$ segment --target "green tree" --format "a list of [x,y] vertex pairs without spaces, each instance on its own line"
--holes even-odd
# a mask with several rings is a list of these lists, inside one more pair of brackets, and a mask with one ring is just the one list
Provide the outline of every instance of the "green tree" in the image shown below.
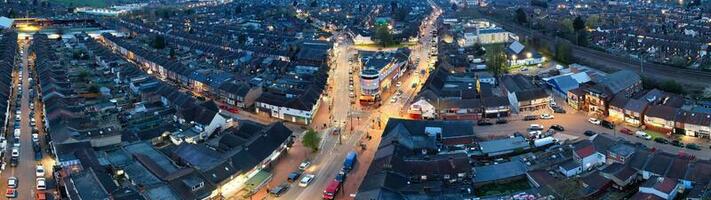
[[600,16],[595,14],[590,16],[586,19],[585,25],[587,28],[594,29],[600,26]]
[[572,63],[572,52],[571,45],[566,41],[559,41],[556,43],[555,50],[555,59],[559,62],[566,64],[568,64]]
[[164,36],[160,35],[156,35],[151,39],[150,44],[150,46],[156,49],[162,49],[166,47],[166,44]]
[[505,73],[508,72],[509,66],[507,56],[505,53],[504,46],[502,45],[495,45],[486,50],[486,54],[485,54],[487,70],[493,74],[497,78],[498,78]]
[[577,37],[577,45],[587,47],[588,45],[589,39],[587,31],[583,30],[583,31],[578,32]]
[[565,19],[559,22],[559,32],[561,32],[565,34],[571,33],[574,31],[573,22],[573,21],[569,19]]
[[686,67],[688,62],[684,57],[677,55],[671,58],[670,64],[674,66],[681,67]]
[[319,146],[320,144],[321,138],[318,134],[317,132],[312,129],[309,129],[304,135],[302,138],[302,143],[305,147],[309,148],[314,152],[318,151]]
[[521,8],[518,8],[516,11],[516,20],[519,24],[523,24],[527,23],[527,15],[525,11]]
[[310,4],[310,7],[318,7],[319,5],[317,0],[313,0]]
[[393,35],[388,27],[388,25],[382,24],[378,25],[376,25],[375,29],[376,27],[374,38],[378,43],[381,46],[388,46],[393,45],[397,43],[394,39]]
[[684,94],[685,92],[685,91],[682,85],[673,80],[670,79],[663,82],[658,86],[660,87],[659,89],[669,92],[679,94]]
[[576,32],[580,31],[585,29],[585,21],[579,16],[578,16],[574,19],[573,23],[573,27]]

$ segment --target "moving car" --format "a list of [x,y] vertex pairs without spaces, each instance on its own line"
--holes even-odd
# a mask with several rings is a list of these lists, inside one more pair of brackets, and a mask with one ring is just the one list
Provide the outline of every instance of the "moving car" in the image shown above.
[[315,177],[315,175],[311,174],[307,174],[303,176],[299,182],[299,186],[302,187],[306,187],[312,182]]
[[563,108],[556,106],[552,108],[554,112],[554,113],[558,113],[565,114],[566,112]]
[[602,124],[601,123],[601,121],[599,119],[595,118],[589,118],[588,121],[593,124],[598,125]]
[[336,177],[335,176],[335,180],[339,181],[340,182],[344,182],[345,179],[347,174],[346,175],[345,171],[341,170],[340,169]]
[[11,155],[13,157],[19,157],[19,148],[12,148]]
[[646,140],[650,140],[653,138],[645,132],[641,131],[636,131],[635,134],[636,137],[645,139]]

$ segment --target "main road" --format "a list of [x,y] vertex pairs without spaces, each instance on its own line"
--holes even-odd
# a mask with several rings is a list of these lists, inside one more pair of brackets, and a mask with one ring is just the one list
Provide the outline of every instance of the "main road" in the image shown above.
[[[312,167],[308,168],[305,173],[315,174],[316,178],[308,187],[302,188],[293,183],[290,190],[277,199],[321,199],[324,190],[329,182],[333,180],[342,167],[346,154],[351,151],[356,151],[358,155],[358,161],[355,167],[349,174],[345,181],[342,189],[336,194],[336,199],[352,199],[356,194],[357,190],[365,175],[379,144],[382,129],[389,117],[399,117],[403,108],[416,93],[426,75],[418,73],[427,68],[430,58],[429,53],[432,37],[431,32],[441,12],[439,8],[435,7],[434,11],[427,21],[423,21],[420,31],[424,34],[417,45],[412,47],[411,60],[418,64],[401,78],[403,95],[395,102],[390,102],[388,95],[392,95],[395,91],[387,91],[381,100],[383,101],[380,107],[362,107],[351,102],[357,102],[356,98],[349,97],[351,92],[358,95],[358,70],[348,73],[353,67],[348,60],[353,59],[356,52],[349,40],[339,39],[334,48],[334,57],[329,85],[329,94],[324,107],[329,112],[319,112],[329,115],[328,120],[325,124],[327,128],[323,129],[322,134],[323,139],[319,152],[311,156]],[[283,178],[283,174],[288,173],[296,169],[296,163],[290,162],[278,164],[279,165],[285,164],[290,165],[277,167],[281,170],[287,169],[287,171],[275,172],[275,177]],[[272,180],[268,186],[275,186],[285,180]],[[341,135],[331,134],[334,129],[340,129]],[[352,91],[350,87],[349,78],[355,81]],[[323,121],[313,125],[319,128],[324,126]],[[366,135],[374,136],[372,140],[366,139]],[[411,83],[417,83],[416,87],[411,87]],[[361,144],[365,145],[365,149],[361,148]]]

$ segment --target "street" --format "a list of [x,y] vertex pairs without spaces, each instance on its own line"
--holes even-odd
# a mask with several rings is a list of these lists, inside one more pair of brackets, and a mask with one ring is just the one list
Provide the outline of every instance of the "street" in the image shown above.
[[[20,147],[18,163],[17,167],[11,167],[9,163],[5,165],[5,169],[2,173],[2,181],[5,184],[0,184],[0,188],[4,192],[7,188],[7,181],[9,177],[15,177],[18,179],[17,198],[22,199],[33,199],[36,192],[36,181],[35,170],[37,163],[41,163],[45,168],[45,177],[51,177],[53,162],[51,158],[42,150],[43,158],[40,162],[35,161],[35,157],[32,144],[32,128],[30,125],[30,113],[34,111],[30,107],[30,84],[29,79],[30,75],[29,71],[35,68],[28,58],[29,41],[20,40],[20,48],[23,52],[21,55],[22,61],[20,66],[22,75],[21,84],[22,90],[20,102]],[[11,147],[14,142],[12,130],[8,135],[8,151],[5,157],[5,162],[10,163],[10,155]],[[18,75],[13,76],[14,82],[13,87],[16,87],[20,80]],[[37,124],[41,124],[40,114],[34,115]],[[44,136],[40,133],[39,139],[44,141]],[[15,126],[16,119],[12,121],[11,126]],[[12,119],[15,119],[15,115],[11,115]],[[19,92],[16,88],[13,92]],[[15,75],[18,72],[16,67]],[[18,102],[13,99],[12,102]],[[16,97],[16,94],[11,97]],[[12,113],[15,113],[13,108]],[[47,148],[46,146],[41,149]]]

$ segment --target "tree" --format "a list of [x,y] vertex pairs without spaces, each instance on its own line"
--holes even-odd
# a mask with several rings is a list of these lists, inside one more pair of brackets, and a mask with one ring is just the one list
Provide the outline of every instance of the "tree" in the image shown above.
[[594,29],[600,26],[600,16],[595,14],[590,16],[586,19],[585,26],[590,29]]
[[317,1],[318,0],[314,0],[310,3],[310,7],[318,7],[319,5]]
[[567,18],[559,22],[559,32],[561,32],[565,34],[572,33],[574,30],[573,21]]
[[398,6],[397,2],[393,0],[393,1],[390,2],[390,4],[391,12],[394,13],[397,11],[398,7]]
[[396,42],[393,37],[393,36],[388,27],[388,25],[382,24],[378,25],[376,25],[376,29],[374,37],[380,46],[388,46],[396,44]]
[[298,5],[298,2],[295,0],[292,2],[292,6],[295,7]]
[[452,3],[451,8],[451,10],[456,11],[458,7],[456,3]]
[[588,46],[588,42],[589,40],[587,31],[583,31],[585,30],[581,31],[580,31],[577,36],[577,45],[586,47]]
[[578,16],[574,19],[573,23],[573,27],[576,32],[578,32],[585,29],[585,21],[579,16]]
[[309,129],[304,135],[302,138],[302,143],[305,147],[309,148],[314,152],[318,151],[319,146],[320,144],[321,138],[318,134],[317,132],[312,129]]
[[569,64],[572,63],[572,50],[570,44],[566,41],[559,41],[556,43],[555,50],[555,59],[560,62],[565,64]]
[[674,66],[681,67],[686,67],[687,65],[687,58],[686,60],[683,56],[675,55],[674,57],[673,55],[670,61],[670,64]]
[[177,54],[174,48],[170,48],[170,50],[169,55],[171,59],[175,59],[176,58],[176,54]]
[[682,85],[673,80],[670,79],[663,82],[659,85],[659,89],[669,92],[679,94],[684,94],[685,92],[685,91]]
[[527,15],[525,11],[521,8],[518,8],[516,11],[516,20],[519,24],[523,24],[527,23]]
[[493,74],[497,78],[508,71],[508,66],[509,68],[507,56],[505,53],[504,46],[502,45],[495,45],[486,50],[486,54],[485,54],[487,70]]
[[161,35],[155,35],[152,39],[150,43],[150,46],[156,49],[162,49],[166,47],[166,45],[165,38]]

